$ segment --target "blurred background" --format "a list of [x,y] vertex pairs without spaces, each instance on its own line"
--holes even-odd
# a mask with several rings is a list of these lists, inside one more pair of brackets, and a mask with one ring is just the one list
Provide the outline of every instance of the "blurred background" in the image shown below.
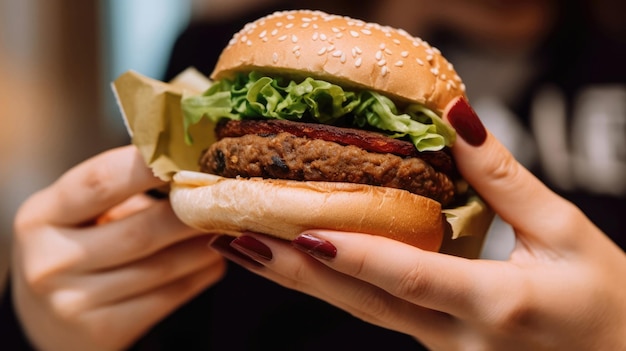
[[102,150],[129,142],[110,87],[110,82],[122,72],[132,69],[157,79],[163,76],[173,42],[195,13],[200,17],[205,8],[213,6],[211,1],[175,0],[112,0],[90,1],[52,0],[0,0],[0,117],[2,121],[0,132],[0,277],[4,277],[9,253],[12,219],[18,206],[29,194],[49,184],[71,166]]
[[[362,1],[357,8],[352,1],[323,1],[301,2],[301,7],[325,9],[407,29],[410,33],[427,38],[451,60],[467,86],[470,99],[484,121],[524,164],[535,170],[556,189],[570,195],[590,210],[611,208],[593,220],[607,220],[611,230],[624,232],[624,195],[626,191],[626,95],[624,71],[626,34],[623,16],[625,5],[621,0],[575,1],[528,0]],[[196,35],[203,36],[192,45],[213,40],[210,23],[218,22],[223,30],[225,22],[249,15],[280,8],[279,0],[118,0],[84,1],[62,0],[0,0],[0,117],[3,121],[0,136],[0,277],[6,274],[13,217],[20,203],[31,193],[49,184],[71,166],[102,150],[127,143],[128,139],[110,88],[110,81],[129,68],[161,80],[195,61],[179,57],[172,63],[170,57],[178,37],[183,33],[188,41]],[[485,249],[485,257],[504,259],[512,246],[512,234],[499,220],[495,226],[504,234],[490,237]],[[285,7],[298,7],[299,1],[287,1]],[[593,193],[592,198],[577,198],[582,193]],[[190,53],[182,42],[179,52]],[[214,53],[206,63],[211,68]]]

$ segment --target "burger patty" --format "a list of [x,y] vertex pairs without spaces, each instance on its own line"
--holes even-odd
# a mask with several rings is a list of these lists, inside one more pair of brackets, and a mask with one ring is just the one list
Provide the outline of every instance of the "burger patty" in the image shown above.
[[218,140],[227,137],[237,137],[249,134],[268,135],[286,132],[299,137],[306,137],[312,139],[318,139],[335,142],[344,145],[355,145],[367,151],[384,154],[389,153],[404,157],[410,156],[422,159],[439,171],[449,174],[456,172],[452,158],[448,153],[446,149],[438,151],[430,151],[420,152],[416,149],[414,144],[408,141],[389,137],[380,133],[353,128],[339,127],[323,124],[269,119],[271,120],[223,120],[217,125],[215,130]]
[[226,137],[212,144],[200,160],[201,171],[230,178],[243,177],[257,177],[306,181],[323,181],[356,183],[404,189],[416,194],[428,197],[440,202],[444,206],[452,200],[455,192],[454,184],[445,173],[438,172],[422,159],[410,157],[406,158],[395,155],[369,152],[352,145],[341,145],[335,142],[296,136],[285,132],[268,135],[258,135],[250,134],[239,137]]

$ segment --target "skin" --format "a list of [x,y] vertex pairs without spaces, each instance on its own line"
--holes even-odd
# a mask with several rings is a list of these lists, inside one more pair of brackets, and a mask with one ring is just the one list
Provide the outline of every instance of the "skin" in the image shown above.
[[[552,350],[609,350],[626,349],[625,327],[626,323],[626,255],[572,204],[552,192],[514,159],[511,154],[488,132],[486,142],[475,147],[459,138],[452,150],[462,174],[503,219],[513,226],[516,237],[516,245],[507,261],[472,260],[425,251],[385,238],[357,233],[346,234],[327,230],[312,230],[304,233],[331,244],[337,249],[335,258],[326,258],[298,250],[288,243],[249,233],[244,241],[236,240],[230,245],[263,265],[253,265],[224,251],[225,255],[254,272],[287,287],[315,296],[339,307],[368,322],[411,335],[430,348],[437,350]],[[259,244],[267,246],[259,256]],[[255,240],[256,245],[249,245],[250,240]]]
[[147,190],[164,185],[147,168],[133,146],[107,151],[73,168],[52,185],[35,194],[23,204],[16,217],[12,269],[12,282],[17,313],[32,343],[40,350],[114,350],[128,347],[154,324],[193,296],[220,279],[225,269],[223,258],[207,247],[211,237],[199,233],[182,224],[173,213],[167,200],[156,200],[142,194]]

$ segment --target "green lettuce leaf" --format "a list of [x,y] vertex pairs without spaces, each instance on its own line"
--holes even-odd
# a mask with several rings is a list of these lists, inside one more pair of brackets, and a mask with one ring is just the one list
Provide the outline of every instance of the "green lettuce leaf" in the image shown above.
[[[401,112],[388,97],[372,91],[347,91],[337,85],[321,80],[317,80],[309,77],[300,82],[279,78],[268,77],[256,72],[252,72],[247,75],[239,75],[233,80],[219,80],[200,96],[183,96],[182,103],[185,131],[205,117],[216,123],[223,118],[238,120],[243,118],[256,119],[261,118],[316,122],[327,124],[347,123],[357,127],[379,130],[394,138],[409,138],[419,151],[432,151],[439,150],[454,143],[455,131],[442,120],[436,113],[420,104],[410,104]],[[191,137],[186,132],[186,141],[191,144]]]

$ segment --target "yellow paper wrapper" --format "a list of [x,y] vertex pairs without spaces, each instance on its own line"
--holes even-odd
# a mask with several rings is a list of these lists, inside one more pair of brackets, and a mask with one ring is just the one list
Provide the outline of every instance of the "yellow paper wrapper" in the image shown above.
[[[195,143],[191,146],[185,143],[185,134],[183,128],[183,116],[180,104],[182,95],[197,95],[206,90],[211,84],[210,80],[193,68],[189,68],[169,83],[158,81],[132,71],[125,72],[113,82],[112,86],[133,144],[139,149],[147,164],[159,178],[169,182],[175,173],[181,170],[197,171],[201,152],[214,142],[213,135],[214,124],[207,119],[191,127],[190,133]],[[466,205],[451,209],[443,210],[451,229],[444,239],[441,252],[474,259],[479,256],[485,236],[494,216],[493,212],[477,197],[473,197]]]

